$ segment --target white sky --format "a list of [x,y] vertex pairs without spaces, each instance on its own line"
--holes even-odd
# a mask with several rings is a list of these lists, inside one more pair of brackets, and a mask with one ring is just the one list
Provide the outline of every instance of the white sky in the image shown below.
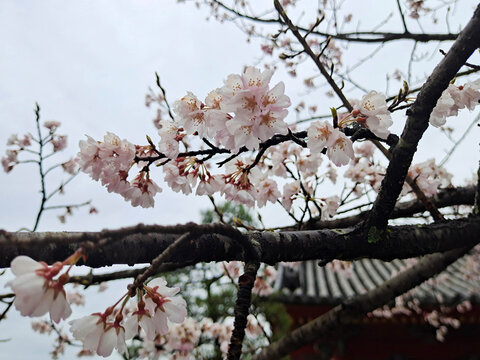
[[[62,121],[58,134],[68,134],[69,146],[58,158],[67,159],[78,151],[77,142],[87,134],[99,140],[108,130],[135,143],[145,143],[145,133],[155,140],[156,132],[151,123],[154,112],[143,105],[148,86],[154,87],[154,72],[158,71],[171,103],[190,90],[202,98],[211,90],[220,86],[228,74],[241,72],[244,65],[256,65],[260,58],[258,43],[249,44],[234,24],[203,21],[207,14],[189,4],[176,4],[174,0],[98,1],[27,1],[1,0],[0,5],[0,134],[0,158],[4,154],[6,141],[10,134],[35,130],[33,109],[35,102],[40,103],[42,119]],[[63,198],[57,198],[52,204],[81,202],[91,199],[100,212],[97,216],[89,216],[81,209],[62,226],[53,212],[45,214],[39,230],[96,230],[145,223],[170,224],[199,220],[199,210],[210,207],[208,199],[173,193],[163,186],[164,192],[156,196],[156,207],[152,209],[133,208],[118,195],[108,194],[100,184],[92,181],[85,175],[80,175],[67,189]],[[0,228],[14,231],[24,226],[31,227],[40,201],[38,175],[32,164],[17,167],[8,175],[0,170]],[[28,330],[30,321],[11,311],[11,320],[0,322],[0,338],[12,337],[11,341],[0,344],[0,359],[30,359],[34,352],[36,359],[48,359],[49,343],[44,336],[34,335]],[[386,47],[375,56],[373,65],[361,66],[353,77],[366,89],[385,90],[385,74],[399,68],[405,72],[412,44],[404,41],[393,51]],[[478,161],[478,129],[474,130],[450,162],[457,184],[471,175]],[[284,79],[287,85],[286,92],[296,104],[302,96],[308,99],[321,99],[317,102],[328,112],[328,107],[339,105],[324,96],[324,89],[306,95],[301,79],[290,79],[281,70],[273,77],[272,84]],[[378,24],[391,10],[379,8],[379,1],[348,1],[348,9],[365,24]],[[441,158],[450,145],[436,129],[429,129],[419,149],[424,150],[416,159],[423,160],[433,156]],[[272,206],[261,212],[268,226],[280,225],[290,220],[277,208]],[[452,30],[469,20],[475,1],[467,1],[457,13]],[[345,49],[344,62],[350,65],[370,52],[355,46]],[[429,73],[441,56],[437,51],[429,62],[413,66],[419,77]],[[405,118],[398,113],[393,131],[400,133]],[[308,61],[298,73],[308,75],[315,69]],[[52,187],[64,175],[54,175],[49,181]],[[464,129],[472,118],[470,113],[460,124]],[[390,26],[399,25],[399,18],[394,15]],[[92,306],[86,313],[102,310]],[[427,49],[419,44],[420,54]],[[351,95],[360,96],[361,92],[353,91]],[[308,15],[297,13],[304,20]],[[418,30],[414,22],[411,30]]]

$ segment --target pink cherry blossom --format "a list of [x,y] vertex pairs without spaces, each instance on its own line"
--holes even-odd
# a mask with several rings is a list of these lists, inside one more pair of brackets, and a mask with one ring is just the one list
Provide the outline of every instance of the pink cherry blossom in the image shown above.
[[298,170],[302,175],[305,178],[313,176],[317,173],[320,166],[323,160],[320,153],[312,153],[308,155],[301,154],[297,157],[296,166]]
[[311,123],[307,131],[308,140],[307,141],[307,146],[312,153],[320,153],[324,148],[333,145],[332,136],[334,129],[332,125],[325,121],[316,121]]
[[127,320],[125,324],[126,338],[128,339],[133,337],[139,333],[139,328],[143,330],[146,339],[152,341],[156,338],[156,329],[154,321],[152,315],[149,310],[145,308],[145,303],[142,298],[137,304],[137,308],[131,315]]
[[273,289],[271,285],[272,285],[277,275],[277,272],[275,268],[271,266],[267,266],[264,271],[262,276],[257,276],[252,292],[260,296],[267,296],[273,293]]
[[190,359],[190,353],[197,345],[200,338],[201,332],[200,325],[192,318],[186,318],[184,322],[180,324],[173,324],[168,333],[168,340],[166,345],[167,349],[171,351],[175,351],[181,353],[186,359]]
[[53,120],[51,121],[45,121],[43,125],[44,125],[45,129],[46,128],[52,133],[62,124],[58,121],[53,121]]
[[445,124],[447,117],[456,116],[460,109],[467,108],[471,111],[478,105],[480,100],[480,79],[475,80],[477,81],[468,82],[461,86],[457,86],[453,84],[449,84],[448,88],[443,92],[431,114],[429,120],[430,124],[436,127],[439,127]]
[[126,200],[131,201],[133,207],[140,206],[144,208],[153,207],[154,205],[154,198],[157,193],[162,192],[162,190],[154,181],[150,179],[149,172],[141,171],[135,178],[131,183],[131,187],[120,193]]
[[177,127],[172,121],[166,120],[161,120],[159,126],[158,134],[160,135],[161,139],[158,147],[160,152],[161,152],[166,156],[171,159],[176,158],[179,152],[179,140],[182,138],[180,134],[181,128]]
[[429,120],[430,124],[436,127],[439,127],[445,124],[447,117],[455,115],[458,113],[458,109],[455,106],[455,102],[448,91],[444,91],[438,101],[430,116]]
[[11,263],[11,269],[16,278],[6,284],[12,288],[15,295],[14,304],[16,308],[24,316],[37,317],[49,313],[52,320],[57,323],[62,319],[69,317],[71,313],[71,308],[66,298],[66,294],[63,286],[68,280],[68,276],[62,276],[57,280],[53,280],[63,267],[63,263],[56,263],[51,267],[44,263],[36,261],[27,256],[17,256]]
[[336,195],[333,196],[325,198],[323,198],[320,206],[322,210],[322,215],[321,213],[322,220],[326,220],[330,219],[333,215],[335,215],[339,206],[340,200],[340,198]]
[[10,149],[6,150],[6,157],[2,157],[1,161],[2,163],[3,168],[6,173],[10,172],[13,168],[18,162],[18,155],[20,150],[15,150]]
[[300,192],[300,183],[298,180],[291,183],[288,183],[284,185],[283,189],[282,204],[287,211],[290,211],[294,197],[294,196]]
[[60,151],[66,148],[67,144],[67,136],[65,135],[54,135],[54,136],[51,141],[50,141],[53,146],[53,151],[56,152]]
[[200,137],[204,137],[206,135],[209,125],[205,116],[204,105],[193,93],[189,92],[184,97],[174,103],[173,109],[177,116],[176,121],[184,128],[187,133],[192,134],[197,131]]
[[364,157],[368,158],[372,157],[374,152],[376,148],[374,144],[368,140],[356,145],[355,149],[355,153]]
[[176,192],[182,192],[187,195],[192,192],[192,188],[189,180],[187,176],[180,176],[179,162],[184,160],[184,158],[179,158],[172,162],[168,163],[163,166],[163,170],[165,174],[165,178],[164,179],[172,190]]
[[263,332],[261,324],[258,321],[254,315],[250,314],[247,317],[247,325],[245,329],[246,334],[251,337],[255,337],[261,335]]
[[273,180],[268,178],[264,178],[264,179],[257,183],[255,187],[256,192],[256,196],[257,206],[261,207],[265,206],[267,201],[274,203],[282,196],[278,189],[277,183]]
[[272,71],[261,71],[252,67],[247,67],[242,75],[230,75],[222,88],[217,91],[222,100],[220,107],[224,112],[234,114],[232,118],[226,122],[226,128],[228,132],[217,132],[217,136],[234,136],[226,141],[220,141],[226,146],[230,145],[233,139],[233,146],[228,148],[236,152],[240,147],[245,146],[249,149],[257,149],[261,140],[263,142],[275,134],[285,134],[289,131],[287,125],[283,120],[289,112],[285,109],[290,106],[290,99],[284,93],[284,85],[282,81],[269,91],[268,85],[272,75]]
[[229,262],[223,262],[222,265],[223,269],[226,273],[227,275],[233,279],[237,279],[241,274],[243,270],[244,266],[242,262],[238,261],[231,261]]
[[78,164],[77,163],[74,159],[71,159],[64,163],[62,163],[62,167],[65,172],[72,175],[76,173],[78,168]]

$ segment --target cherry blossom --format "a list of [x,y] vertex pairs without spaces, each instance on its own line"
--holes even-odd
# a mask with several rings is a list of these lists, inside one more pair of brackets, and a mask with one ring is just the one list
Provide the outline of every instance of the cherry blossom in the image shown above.
[[43,125],[46,128],[52,133],[56,131],[55,130],[62,124],[58,121],[53,121],[54,120],[50,121],[45,121]]
[[17,256],[11,263],[11,269],[16,278],[6,284],[12,288],[15,295],[14,304],[17,310],[24,316],[37,317],[49,313],[52,320],[57,323],[71,315],[71,309],[66,297],[64,285],[68,280],[68,275],[64,274],[57,280],[52,280],[61,271],[63,264],[59,262],[50,267],[46,263],[36,261],[27,256]]
[[60,151],[66,148],[67,144],[67,136],[65,135],[55,135],[50,142],[53,146],[53,151],[56,152]]
[[354,158],[354,154],[352,141],[341,132],[337,127],[333,132],[330,139],[333,143],[327,149],[327,155],[332,162],[337,166],[347,165],[350,161],[350,160]]
[[468,108],[471,112],[480,103],[480,78],[474,81],[465,83],[463,86],[457,86],[453,84],[449,84],[448,88],[443,92],[431,114],[429,120],[430,124],[436,127],[439,127],[445,124],[447,117],[458,115],[458,110],[465,108]]
[[183,355],[186,359],[190,358],[190,353],[197,345],[200,338],[201,333],[201,329],[198,323],[192,318],[186,318],[184,322],[180,324],[173,324],[168,333],[168,340],[166,346],[167,350],[174,351]]
[[322,210],[322,215],[321,213],[322,220],[326,220],[330,219],[333,215],[335,215],[339,206],[340,200],[340,199],[337,194],[333,196],[321,199],[322,201],[320,206]]
[[294,196],[300,192],[300,183],[298,180],[291,183],[288,183],[284,185],[283,189],[282,204],[287,211],[290,211],[292,204]]
[[164,335],[168,332],[168,320],[175,323],[182,323],[187,315],[186,304],[185,300],[179,296],[175,296],[180,290],[178,287],[170,288],[166,286],[167,283],[165,279],[161,278],[156,278],[144,286],[146,294],[145,297],[145,307],[151,315],[151,317],[157,334]]
[[[222,110],[228,113],[233,113],[234,117],[227,121],[226,125],[228,130],[233,137],[234,143],[230,150],[237,151],[241,146],[245,146],[249,149],[254,149],[258,148],[259,143],[266,140],[275,134],[285,134],[289,131],[287,125],[283,120],[289,112],[285,109],[290,106],[290,99],[284,93],[285,88],[283,82],[279,83],[270,90],[268,88],[269,81],[273,73],[268,70],[262,72],[254,67],[247,67],[242,75],[229,75],[223,88],[217,90],[222,98],[220,106]],[[226,146],[231,145],[230,142],[223,144]]]
[[307,141],[307,146],[311,151],[313,153],[320,153],[324,148],[333,145],[333,136],[334,129],[332,125],[325,121],[317,121],[312,123],[311,123],[307,131],[308,140]]
[[280,198],[281,194],[278,190],[277,182],[271,179],[265,178],[258,183],[255,187],[257,193],[256,195],[257,207],[261,207],[265,206],[267,201],[274,203]]
[[147,308],[145,310],[145,303],[142,298],[137,304],[137,308],[131,315],[127,320],[125,324],[126,338],[128,339],[133,337],[139,333],[139,328],[143,330],[146,339],[152,341],[156,338],[156,328],[153,319],[152,315]]
[[206,135],[209,125],[205,116],[205,112],[203,109],[204,105],[193,93],[189,92],[184,97],[174,103],[174,107],[173,108],[177,116],[177,120],[180,125],[190,134],[197,132],[200,137],[204,137]]
[[273,293],[272,285],[275,279],[276,279],[277,273],[276,269],[272,266],[266,266],[262,276],[257,276],[254,286],[251,292],[260,296],[267,296]]
[[154,181],[150,179],[149,172],[141,171],[135,178],[131,183],[131,187],[120,193],[127,200],[131,201],[132,206],[140,206],[145,208],[154,206],[154,196],[162,190]]
[[159,127],[158,134],[162,137],[158,147],[160,152],[162,152],[166,156],[171,159],[176,158],[179,152],[179,142],[182,138],[182,135],[180,133],[183,129],[176,126],[172,121],[166,120],[161,120],[159,123]]
[[352,115],[356,116],[356,121],[364,124],[377,136],[385,140],[390,133],[389,128],[393,123],[388,107],[386,103],[386,98],[384,94],[374,91],[370,91],[368,94],[364,95],[359,107],[352,112]]
[[111,322],[107,320],[111,313],[112,309],[110,307],[104,314],[97,313],[75,320],[70,321],[70,330],[74,338],[82,342],[84,348],[104,357],[110,356],[115,347],[120,353],[125,353],[127,349],[125,341],[125,329],[120,325],[120,321]]

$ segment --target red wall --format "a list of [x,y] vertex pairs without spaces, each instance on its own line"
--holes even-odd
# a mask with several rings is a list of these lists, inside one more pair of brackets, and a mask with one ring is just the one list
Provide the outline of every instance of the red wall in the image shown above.
[[[315,344],[303,348],[291,354],[291,360],[321,360],[325,359],[346,360],[398,360],[402,359],[417,360],[464,360],[469,359],[476,355],[480,360],[480,307],[476,306],[472,311],[464,314],[452,313],[463,322],[459,329],[450,329],[443,343],[436,340],[435,333],[435,328],[425,323],[421,315],[399,316],[389,319],[371,317],[363,319],[334,335],[328,336]],[[329,310],[330,306],[312,306],[290,305],[286,307],[293,320],[294,328],[316,317]]]

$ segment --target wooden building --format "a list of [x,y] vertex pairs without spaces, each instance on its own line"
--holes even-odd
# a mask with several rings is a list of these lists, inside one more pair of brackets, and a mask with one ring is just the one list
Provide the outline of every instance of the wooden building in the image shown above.
[[[393,303],[388,307],[394,311],[377,311],[376,315],[370,314],[336,334],[322,339],[291,354],[291,360],[329,359],[334,360],[399,360],[403,359],[460,360],[480,360],[480,273],[474,273],[467,269],[466,258],[461,258],[436,277],[412,290],[401,299],[414,306],[393,308]],[[363,259],[354,262],[349,272],[335,270],[331,268],[318,266],[316,261],[303,262],[296,270],[280,266],[276,287],[293,321],[292,327],[295,328],[319,316],[346,299],[366,292],[382,284],[407,266],[406,261],[396,260],[390,262],[368,259]],[[425,321],[426,315],[438,321],[440,326],[445,326],[449,329],[442,342],[437,339],[437,328]],[[452,325],[458,325],[459,320],[460,326],[454,329]]]

